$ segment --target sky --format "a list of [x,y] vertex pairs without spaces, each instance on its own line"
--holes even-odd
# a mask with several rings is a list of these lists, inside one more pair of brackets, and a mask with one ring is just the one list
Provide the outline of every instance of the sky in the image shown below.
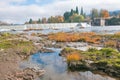
[[101,9],[106,9],[110,11],[119,10],[120,10],[120,0],[0,0],[0,21],[2,21],[10,23],[18,24],[22,24],[27,21],[31,18],[34,20],[38,20],[38,18],[47,17],[47,18],[51,16],[60,15],[64,15],[62,14],[66,11],[68,11],[72,9],[70,8],[75,9],[77,5],[79,9],[79,12],[82,6],[84,9],[84,13],[85,11],[88,15],[89,14],[91,9],[94,8],[96,8],[100,10]]

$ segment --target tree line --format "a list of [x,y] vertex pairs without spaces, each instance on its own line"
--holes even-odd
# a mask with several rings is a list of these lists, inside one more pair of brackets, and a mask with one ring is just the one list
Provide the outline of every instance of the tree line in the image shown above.
[[[111,19],[113,20],[114,19],[109,17],[111,17],[111,15],[110,15],[108,10],[104,9],[99,10],[94,8],[91,10],[89,15],[85,15],[87,14],[85,13],[83,7],[81,7],[80,12],[77,6],[75,10],[73,9],[69,10],[71,11],[67,11],[62,15],[64,16],[57,15],[59,16],[52,16],[48,18],[45,18],[45,17],[41,19],[39,19],[36,21],[35,21],[32,19],[31,19],[27,22],[25,23],[28,24],[33,24],[48,23],[63,23],[67,22],[68,23],[79,22],[83,22],[87,20],[93,20],[97,18],[102,18],[107,19],[110,18],[109,20],[108,23],[111,24],[112,23]],[[118,19],[115,20],[115,17],[114,20],[115,21],[116,21],[120,20]],[[118,23],[120,22],[116,22]]]
[[83,13],[83,9],[81,6],[81,11],[79,15],[79,10],[77,6],[75,10],[71,9],[70,11],[66,11],[63,15],[64,16],[57,15],[59,16],[52,16],[48,18],[48,19],[44,17],[45,18],[39,19],[36,21],[35,21],[32,19],[31,19],[27,22],[24,24],[34,24],[47,23],[58,23],[71,22],[80,22],[84,21],[84,20],[86,16],[84,12]]

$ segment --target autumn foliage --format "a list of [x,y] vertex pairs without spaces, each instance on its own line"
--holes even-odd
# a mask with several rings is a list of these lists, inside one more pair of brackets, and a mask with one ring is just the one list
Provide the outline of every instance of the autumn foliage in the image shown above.
[[56,17],[52,16],[49,18],[48,19],[48,23],[60,23],[64,22],[64,17],[62,16],[54,16]]
[[78,53],[73,52],[73,53],[67,55],[67,60],[68,62],[73,61],[77,61],[81,60],[80,54]]
[[108,18],[110,16],[108,11],[106,10],[101,10],[101,14],[100,12],[101,17],[106,18]]
[[60,32],[55,34],[49,35],[49,38],[50,40],[54,40],[60,42],[71,42],[82,41],[92,43],[99,44],[99,42],[101,39],[101,37],[96,34],[92,32],[80,33],[70,33]]

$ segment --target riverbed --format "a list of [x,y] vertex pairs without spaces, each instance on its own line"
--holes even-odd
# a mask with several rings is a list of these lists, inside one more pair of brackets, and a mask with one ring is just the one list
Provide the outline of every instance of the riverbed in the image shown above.
[[59,55],[59,54],[61,50],[60,48],[48,48],[50,49],[54,51],[55,52],[49,53],[42,53],[38,52],[32,55],[26,60],[21,63],[20,67],[22,68],[29,67],[33,67],[39,69],[43,69],[45,70],[45,74],[41,77],[35,80],[117,80],[115,79],[110,77],[104,74],[100,74],[96,73],[97,74],[90,72],[92,71],[84,71],[76,72],[72,72],[67,69],[67,63],[65,62],[65,58],[60,56]]

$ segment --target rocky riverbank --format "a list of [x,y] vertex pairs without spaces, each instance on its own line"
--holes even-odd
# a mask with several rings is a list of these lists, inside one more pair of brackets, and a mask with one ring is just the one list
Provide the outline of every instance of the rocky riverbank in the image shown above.
[[120,78],[120,69],[119,62],[120,62],[119,58],[120,54],[116,49],[108,48],[103,48],[99,50],[98,50],[94,48],[89,49],[86,51],[82,51],[74,49],[68,48],[64,48],[66,49],[63,49],[60,55],[65,57],[68,65],[68,69],[72,71],[88,70],[93,71],[98,71],[103,72],[109,75],[110,76]]
[[39,51],[44,52],[50,52],[53,51],[45,48],[41,48],[44,46],[38,45],[34,45],[36,44],[32,41],[27,39],[29,38],[23,36],[26,34],[18,34],[20,35],[16,34],[17,35],[6,33],[2,33],[4,34],[0,34],[0,80],[34,80],[39,77],[43,75],[45,71],[43,70],[37,70],[33,68],[29,68],[21,69],[19,67],[20,62],[27,58],[31,55]]
[[[45,48],[53,48],[51,47],[58,48],[64,48],[60,55],[66,57],[66,60],[68,64],[68,68],[74,71],[74,70],[78,71],[82,69],[87,69],[93,71],[99,70],[106,73],[111,76],[120,77],[120,54],[117,50],[109,48],[107,48],[101,49],[101,45],[103,47],[110,47],[115,48],[116,46],[116,41],[112,38],[118,39],[120,36],[119,34],[115,35],[98,35],[94,33],[87,33],[73,34],[67,33],[47,34],[49,35],[31,33],[31,34],[24,33],[20,34],[13,34],[3,33],[5,34],[0,34],[0,74],[1,80],[34,80],[38,77],[44,74],[44,70],[37,70],[33,68],[20,69],[19,67],[19,63],[30,56],[31,55],[37,52],[45,53],[54,52],[51,50]],[[85,47],[86,48],[84,51],[80,51]],[[95,45],[98,49],[98,50],[94,48]],[[102,37],[106,37],[104,41]],[[92,48],[88,46],[93,46]],[[72,47],[70,48],[65,48],[67,47]],[[119,49],[119,44],[118,47]],[[70,49],[73,48],[75,49]],[[85,50],[88,49],[87,51]]]
[[21,52],[19,54],[17,53],[18,51],[13,49],[12,47],[11,49],[3,50],[0,51],[0,80],[33,80],[38,77],[42,75],[43,75],[44,71],[42,70],[40,70],[38,71],[31,68],[29,68],[22,70],[19,68],[19,64],[23,59],[24,58],[28,57],[30,55],[28,54],[29,55],[24,55],[20,54]]

